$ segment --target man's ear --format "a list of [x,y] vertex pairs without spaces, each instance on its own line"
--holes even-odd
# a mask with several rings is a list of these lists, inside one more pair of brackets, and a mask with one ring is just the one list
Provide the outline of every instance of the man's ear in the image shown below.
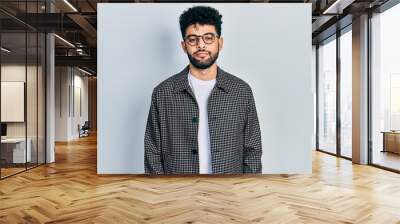
[[184,41],[181,41],[181,46],[184,52],[187,54],[187,51],[186,46]]
[[218,39],[219,43],[219,51],[221,51],[223,47],[224,40],[223,37],[221,37]]

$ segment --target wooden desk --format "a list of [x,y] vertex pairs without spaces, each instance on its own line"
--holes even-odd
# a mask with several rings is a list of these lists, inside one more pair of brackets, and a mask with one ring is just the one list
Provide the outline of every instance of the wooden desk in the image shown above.
[[394,131],[388,131],[384,132],[380,132],[383,133],[383,152],[390,152],[398,154],[400,154],[400,131],[392,132]]
[[20,163],[31,162],[31,145],[32,143],[30,138],[27,138],[27,143],[26,152],[25,149],[25,138],[8,138],[4,139],[1,139],[2,149],[1,155],[4,160],[8,163]]

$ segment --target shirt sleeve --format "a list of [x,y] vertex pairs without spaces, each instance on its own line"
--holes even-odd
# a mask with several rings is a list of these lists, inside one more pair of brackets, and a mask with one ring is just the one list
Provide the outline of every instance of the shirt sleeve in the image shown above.
[[147,122],[144,139],[144,158],[145,174],[164,174],[161,150],[161,138],[159,116],[159,111],[157,105],[157,97],[156,92],[157,91],[153,90],[151,101],[151,104],[148,116]]
[[262,161],[261,163],[262,150],[261,133],[255,103],[254,96],[250,87],[250,93],[247,110],[247,115],[244,130],[244,142],[243,169],[244,173],[262,173]]

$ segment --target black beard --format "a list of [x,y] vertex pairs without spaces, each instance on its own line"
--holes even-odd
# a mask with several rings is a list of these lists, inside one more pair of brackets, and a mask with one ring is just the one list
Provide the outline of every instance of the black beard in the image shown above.
[[198,60],[188,53],[188,55],[187,53],[190,62],[193,66],[199,69],[206,69],[210,67],[210,66],[214,64],[218,57],[219,53],[218,51],[216,54],[212,55],[210,53],[209,57],[210,56],[206,61],[202,62]]

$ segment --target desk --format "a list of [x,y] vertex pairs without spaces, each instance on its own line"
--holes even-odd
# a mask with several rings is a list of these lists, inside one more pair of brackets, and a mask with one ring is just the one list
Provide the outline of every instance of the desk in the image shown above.
[[383,133],[383,151],[381,152],[390,152],[398,154],[400,154],[400,133],[398,130],[397,132],[391,131],[388,131],[384,132],[380,132]]
[[31,148],[32,142],[30,138],[27,139],[27,143],[28,143],[26,148],[27,150],[25,152],[25,138],[8,138],[4,139],[1,139],[2,149],[1,155],[6,161],[6,163],[20,163],[31,162]]

